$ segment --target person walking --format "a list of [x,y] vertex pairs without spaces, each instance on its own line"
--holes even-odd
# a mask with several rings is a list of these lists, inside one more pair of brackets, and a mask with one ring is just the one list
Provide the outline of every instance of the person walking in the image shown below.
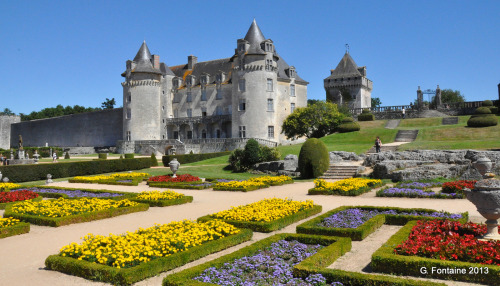
[[54,163],[57,162],[57,156],[56,152],[53,152],[52,158],[53,156],[53,161]]
[[379,137],[380,136],[377,136],[375,142],[376,153],[379,153],[382,145],[382,143]]
[[405,108],[402,108],[402,118],[405,119]]

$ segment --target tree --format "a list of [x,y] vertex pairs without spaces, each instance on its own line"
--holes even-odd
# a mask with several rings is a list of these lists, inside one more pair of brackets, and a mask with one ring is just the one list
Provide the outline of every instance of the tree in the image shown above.
[[371,105],[372,109],[374,107],[380,107],[382,103],[380,99],[381,98],[376,97],[372,97],[371,100]]
[[10,108],[6,108],[2,111],[4,112],[0,112],[0,115],[10,115],[8,116],[12,115],[14,115],[16,114],[9,109]]
[[294,112],[287,117],[283,123],[282,127],[282,131],[286,136],[288,138],[299,137],[316,138],[320,138],[326,135],[333,133],[344,117],[345,116],[338,111],[337,105],[330,102],[320,101],[308,107],[296,108]]
[[[461,94],[462,93],[458,90],[453,91],[452,89],[444,89],[442,90],[441,91],[441,103],[444,104],[449,104],[456,103],[465,102],[465,96]],[[431,103],[431,107],[435,107],[435,94],[432,98]]]
[[322,100],[314,99],[308,99],[307,102],[307,106],[310,106],[315,104],[320,101]]
[[101,109],[113,109],[116,104],[116,103],[114,98],[110,99],[106,98],[106,100],[102,103],[101,107],[103,108]]

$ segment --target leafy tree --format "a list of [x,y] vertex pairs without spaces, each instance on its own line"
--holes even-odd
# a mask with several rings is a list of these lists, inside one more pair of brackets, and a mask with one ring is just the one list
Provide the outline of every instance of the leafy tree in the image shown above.
[[49,108],[45,108],[40,111],[34,111],[27,115],[22,113],[20,114],[22,122],[23,121],[39,119],[48,118],[59,116],[75,114],[87,112],[91,112],[101,110],[101,108],[93,108],[91,107],[87,108],[77,105],[73,107],[69,106],[64,107],[61,105],[57,105],[54,109],[54,107]]
[[14,115],[16,114],[9,109],[10,108],[5,108],[1,113],[0,111],[0,115],[10,115],[8,116],[12,115]]
[[320,101],[322,100],[314,99],[308,99],[307,102],[307,106],[310,106],[315,104]]
[[298,137],[317,138],[333,133],[342,120],[344,115],[339,112],[337,105],[330,102],[320,101],[310,106],[300,108],[296,108],[294,112],[287,117],[283,123],[282,127],[282,131],[286,136],[288,138]]
[[[441,100],[442,104],[450,104],[454,103],[465,102],[465,96],[461,94],[462,93],[458,90],[453,91],[452,89],[444,89],[442,90],[441,91]],[[435,103],[435,94],[432,98],[431,102],[431,106],[434,107]]]
[[113,109],[116,104],[116,103],[114,98],[110,99],[106,98],[106,100],[102,103],[101,107],[103,108],[101,109]]
[[371,100],[371,107],[380,107],[382,104],[381,100],[379,99],[381,98],[376,97],[372,97]]

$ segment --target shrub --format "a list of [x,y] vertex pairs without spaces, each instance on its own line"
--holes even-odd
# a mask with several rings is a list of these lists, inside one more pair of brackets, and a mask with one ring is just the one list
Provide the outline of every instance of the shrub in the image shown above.
[[360,126],[359,123],[355,122],[354,123],[354,119],[350,117],[347,117],[343,119],[341,124],[338,127],[338,132],[342,133],[358,131],[360,130]]
[[280,160],[281,156],[281,155],[280,151],[276,148],[272,148],[267,146],[263,146],[261,147],[260,148],[260,157],[259,161],[261,162],[274,161]]
[[299,169],[302,178],[315,178],[321,176],[329,167],[329,154],[325,144],[321,140],[314,138],[310,138],[302,145],[299,155],[299,162],[298,160]]
[[370,112],[370,110],[365,108],[365,109],[362,110],[362,114],[369,114]]
[[243,165],[244,151],[241,149],[235,149],[231,154],[228,161],[234,173],[235,172],[242,172],[248,169]]
[[484,114],[491,114],[491,112],[490,108],[486,107],[480,107],[475,110],[475,114],[483,115]]
[[162,156],[162,162],[165,167],[169,167],[169,162],[174,158],[176,158],[180,164],[184,164],[189,163],[196,162],[212,158],[219,157],[231,154],[230,150],[223,152],[208,153],[198,154],[194,154],[172,155],[166,155]]
[[133,159],[134,157],[134,153],[126,153],[125,155],[125,159]]
[[499,108],[495,106],[490,106],[492,107],[489,107],[492,114],[497,114],[499,109]]
[[258,142],[254,139],[249,139],[246,144],[244,150],[243,164],[249,167],[259,162],[260,156],[260,148]]
[[154,153],[153,151],[151,154],[151,166],[158,166],[158,162]]
[[106,160],[107,158],[107,153],[99,153],[98,155],[98,159],[101,159]]
[[375,116],[373,114],[369,113],[363,113],[358,115],[358,121],[373,121],[375,120]]
[[471,117],[467,122],[467,126],[472,127],[482,127],[495,126],[498,124],[498,120],[496,116],[488,115],[484,115],[480,116],[471,116]]
[[482,106],[484,107],[488,107],[493,106],[493,102],[490,100],[485,100],[484,102],[483,100]]
[[69,151],[68,153],[67,151],[64,157],[64,159],[70,159]]

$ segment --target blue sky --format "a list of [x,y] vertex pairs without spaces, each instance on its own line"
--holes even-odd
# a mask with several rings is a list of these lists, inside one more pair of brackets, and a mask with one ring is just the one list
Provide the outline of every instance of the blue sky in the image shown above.
[[145,39],[152,54],[159,54],[161,61],[170,66],[187,63],[187,55],[193,54],[203,61],[233,56],[237,39],[244,37],[254,17],[265,37],[273,40],[279,54],[291,65],[295,66],[300,76],[309,82],[308,98],[325,99],[323,81],[337,65],[345,52],[345,44],[349,43],[351,55],[359,66],[367,66],[367,77],[373,81],[372,97],[380,97],[383,105],[410,104],[416,97],[417,86],[434,89],[438,83],[442,89],[449,88],[461,91],[469,101],[498,98],[497,86],[500,82],[500,1],[439,1],[433,0],[401,1],[173,1],[14,1],[0,0],[1,13],[0,22],[0,82],[0,111],[7,107],[16,113],[28,113],[59,104],[99,107],[106,98],[115,98],[118,106],[122,105],[121,73],[125,70],[125,60],[132,59]]

